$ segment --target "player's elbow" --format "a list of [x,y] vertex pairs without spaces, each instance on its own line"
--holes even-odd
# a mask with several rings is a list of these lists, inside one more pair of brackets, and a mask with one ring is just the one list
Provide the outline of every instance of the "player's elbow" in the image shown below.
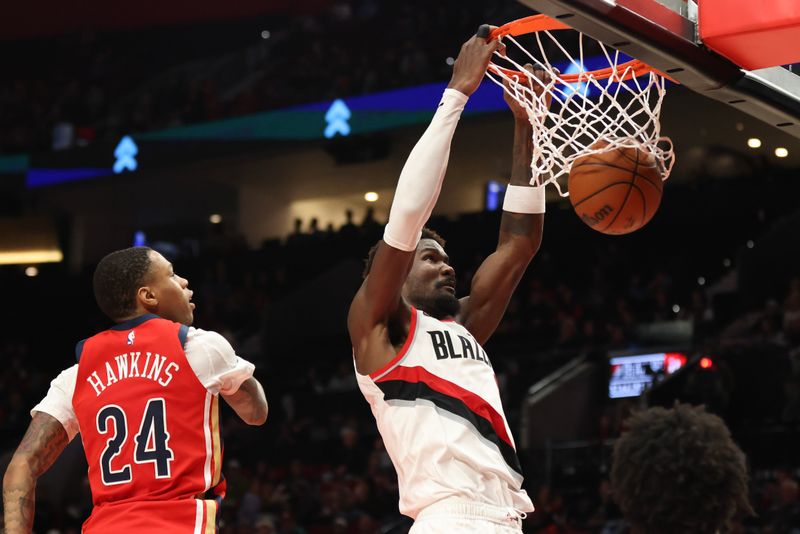
[[259,403],[259,405],[255,406],[247,418],[244,418],[245,423],[252,426],[259,426],[263,425],[266,421],[268,417],[268,404],[266,400],[264,400],[263,403]]

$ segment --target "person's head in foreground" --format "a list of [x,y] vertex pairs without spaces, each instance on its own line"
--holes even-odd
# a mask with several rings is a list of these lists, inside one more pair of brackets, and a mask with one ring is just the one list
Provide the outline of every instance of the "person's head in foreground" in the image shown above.
[[[420,241],[417,247],[413,263],[403,286],[402,295],[406,302],[438,319],[457,316],[460,309],[460,303],[456,295],[456,276],[448,255],[444,250],[445,240],[434,231],[423,227]],[[377,247],[375,244],[369,252],[364,273],[364,278],[369,274]]]
[[192,325],[194,305],[191,301],[193,292],[188,289],[188,281],[174,273],[172,264],[156,251],[146,247],[132,247],[110,253],[99,262],[94,272],[93,281],[94,294],[99,307],[109,318],[118,323],[147,313],[151,313],[172,321],[188,325]]
[[713,534],[725,531],[738,513],[753,514],[748,499],[748,480],[745,455],[733,441],[723,421],[703,408],[677,403],[672,409],[654,407],[637,413],[631,416],[627,423],[629,430],[620,437],[614,448],[611,477],[615,498],[635,534]]

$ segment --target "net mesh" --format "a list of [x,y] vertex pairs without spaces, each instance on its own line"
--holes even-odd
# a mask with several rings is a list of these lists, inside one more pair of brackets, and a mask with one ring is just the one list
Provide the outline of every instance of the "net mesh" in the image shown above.
[[[617,51],[578,32],[577,54],[570,54],[548,29],[533,33],[538,54],[532,53],[510,34],[502,38],[507,48],[507,54],[496,53],[495,59],[486,75],[525,109],[533,129],[532,185],[554,184],[561,196],[567,196],[558,180],[568,174],[574,162],[580,157],[607,152],[621,148],[637,148],[654,157],[663,181],[669,176],[674,162],[674,153],[671,140],[660,135],[659,117],[666,90],[666,79],[637,61],[631,61]],[[609,65],[608,70],[587,72],[584,68],[584,41],[590,41],[591,49],[598,46]],[[526,72],[523,65],[510,57],[510,43],[528,58],[523,61],[549,73],[549,79],[541,80],[533,76],[521,76],[519,72]],[[560,73],[556,68],[558,63],[570,75]]]

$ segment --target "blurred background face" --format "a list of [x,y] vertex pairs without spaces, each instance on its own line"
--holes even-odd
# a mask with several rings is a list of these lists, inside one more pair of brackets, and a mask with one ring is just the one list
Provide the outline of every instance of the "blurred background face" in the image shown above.
[[413,264],[403,288],[403,295],[409,303],[437,318],[451,317],[456,316],[460,308],[460,304],[455,294],[456,281],[454,269],[449,265],[449,258],[439,243],[432,239],[422,239],[418,245]]
[[157,306],[150,311],[163,318],[190,326],[194,318],[193,313],[195,306],[191,301],[193,292],[188,289],[188,280],[175,274],[172,264],[157,252],[153,251],[149,254],[151,261],[149,286],[158,300]]

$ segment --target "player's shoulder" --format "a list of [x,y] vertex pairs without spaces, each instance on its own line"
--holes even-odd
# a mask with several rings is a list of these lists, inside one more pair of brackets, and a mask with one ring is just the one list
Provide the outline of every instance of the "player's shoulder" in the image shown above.
[[76,376],[78,371],[79,365],[80,364],[76,363],[62,370],[59,374],[59,376]]
[[192,327],[188,327],[187,331],[186,342],[187,348],[191,345],[197,346],[212,347],[218,350],[223,350],[226,352],[233,350],[230,342],[220,333],[212,330],[208,330]]
[[62,370],[51,382],[51,386],[57,386],[67,390],[74,388],[74,385],[77,379],[78,374],[79,364],[76,363]]

